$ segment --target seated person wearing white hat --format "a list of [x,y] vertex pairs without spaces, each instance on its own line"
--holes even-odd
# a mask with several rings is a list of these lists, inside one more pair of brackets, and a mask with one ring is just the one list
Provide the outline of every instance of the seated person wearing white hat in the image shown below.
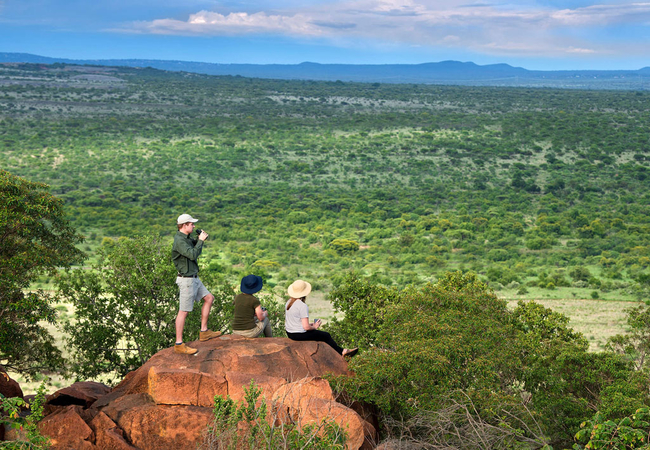
[[215,297],[209,292],[198,277],[199,268],[197,260],[202,251],[203,245],[209,235],[203,230],[196,240],[189,237],[192,232],[198,219],[194,219],[190,214],[183,214],[178,217],[177,222],[178,231],[175,236],[172,248],[172,260],[177,271],[176,283],[179,287],[179,311],[175,320],[176,338],[175,352],[185,354],[195,354],[198,350],[183,344],[183,331],[186,318],[189,312],[193,310],[194,303],[198,302],[203,298],[203,303],[201,311],[201,327],[199,337],[202,342],[221,335],[221,332],[208,330],[208,316]]
[[318,341],[327,343],[336,351],[343,356],[353,356],[358,352],[358,348],[352,349],[344,349],[337,345],[329,333],[319,330],[321,323],[320,319],[316,320],[312,323],[309,322],[309,309],[305,302],[307,296],[311,291],[311,284],[302,280],[297,280],[289,286],[288,291],[290,298],[286,303],[285,320],[285,327],[288,337],[293,340],[300,341]]
[[263,281],[261,277],[251,274],[242,278],[240,287],[241,293],[235,296],[234,303],[234,314],[231,322],[233,333],[239,335],[249,338],[257,338],[263,334],[266,337],[272,337],[272,329],[268,317],[268,313],[261,305],[260,301],[253,295],[261,290],[263,285]]

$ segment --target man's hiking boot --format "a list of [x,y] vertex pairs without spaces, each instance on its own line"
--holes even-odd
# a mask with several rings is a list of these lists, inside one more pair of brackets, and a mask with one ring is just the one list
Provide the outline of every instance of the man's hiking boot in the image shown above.
[[213,338],[220,336],[223,334],[219,331],[213,331],[207,330],[205,331],[200,331],[200,341],[206,341]]
[[192,348],[188,346],[184,343],[180,344],[176,344],[174,347],[174,352],[177,353],[192,355],[197,353],[199,349]]

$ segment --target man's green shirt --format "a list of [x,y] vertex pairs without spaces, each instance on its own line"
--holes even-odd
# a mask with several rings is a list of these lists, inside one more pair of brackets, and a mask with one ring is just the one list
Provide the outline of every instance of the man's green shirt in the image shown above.
[[190,239],[190,237],[182,232],[178,231],[174,238],[172,249],[172,260],[178,273],[183,276],[190,276],[197,275],[199,270],[197,260],[202,251],[203,241]]

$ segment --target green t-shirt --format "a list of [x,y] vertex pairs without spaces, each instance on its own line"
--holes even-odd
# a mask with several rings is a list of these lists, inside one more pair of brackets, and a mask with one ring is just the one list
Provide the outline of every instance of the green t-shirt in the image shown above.
[[252,329],[256,326],[255,319],[255,309],[262,303],[254,296],[249,294],[241,293],[235,297],[234,304],[234,315],[231,323],[233,330],[248,330]]

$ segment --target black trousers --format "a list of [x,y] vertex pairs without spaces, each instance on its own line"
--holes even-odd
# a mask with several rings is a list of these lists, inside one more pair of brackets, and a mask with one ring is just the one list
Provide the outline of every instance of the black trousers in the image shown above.
[[343,348],[339,347],[333,339],[330,334],[324,331],[316,330],[309,330],[302,333],[293,333],[287,332],[287,336],[291,339],[297,341],[315,341],[324,342],[331,346],[335,351],[342,355],[343,352]]

